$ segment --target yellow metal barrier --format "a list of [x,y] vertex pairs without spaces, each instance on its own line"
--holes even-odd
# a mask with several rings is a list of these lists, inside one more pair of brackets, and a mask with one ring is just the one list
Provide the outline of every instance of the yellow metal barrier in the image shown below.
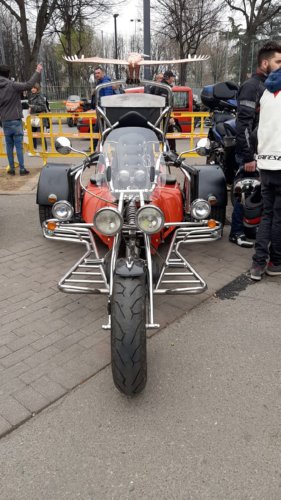
[[[192,150],[197,146],[195,141],[201,139],[199,138],[207,137],[208,133],[204,124],[206,118],[210,117],[210,112],[176,112],[171,114],[175,119],[184,118],[188,118],[187,121],[191,124],[187,126],[190,127],[190,132],[182,133],[167,133],[166,135],[167,139],[172,138],[179,140],[187,139],[189,142],[188,149]],[[182,156],[186,157],[198,157],[198,154],[195,152],[191,152]],[[198,128],[198,131],[195,129]]]
[[[92,119],[97,117],[94,111],[90,113],[75,113],[76,118],[88,118],[89,132],[85,133],[74,132],[66,127],[67,118],[74,116],[73,113],[42,113],[36,116],[40,119],[40,126],[38,131],[32,131],[31,119],[35,116],[28,115],[24,126],[25,131],[24,140],[24,151],[32,155],[42,157],[44,165],[48,158],[62,157],[55,149],[55,141],[57,137],[62,136],[67,137],[73,141],[86,139],[85,148],[88,151],[93,152],[93,139],[100,139],[100,133],[94,133],[94,126]],[[196,140],[207,136],[208,132],[204,126],[205,119],[210,116],[210,113],[204,112],[185,112],[181,113],[177,112],[171,114],[177,119],[182,118],[186,118],[190,119],[190,132],[184,133],[169,133],[165,136],[169,139],[185,140],[190,141],[186,149],[193,149],[196,145]],[[6,158],[6,151],[4,145],[4,135],[2,130],[0,130],[0,158]],[[33,143],[33,137],[38,140],[39,149],[35,150]],[[81,153],[72,152],[69,156],[74,157],[81,157]],[[50,128],[46,130],[45,124],[47,118],[49,121]],[[194,151],[184,156],[198,156]]]

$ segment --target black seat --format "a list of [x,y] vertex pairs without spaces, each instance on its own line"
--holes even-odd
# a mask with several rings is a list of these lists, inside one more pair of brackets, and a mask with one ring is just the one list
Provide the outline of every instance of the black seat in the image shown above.
[[115,128],[126,127],[136,127],[151,128],[148,123],[145,117],[138,112],[136,111],[129,111],[120,118],[118,126]]

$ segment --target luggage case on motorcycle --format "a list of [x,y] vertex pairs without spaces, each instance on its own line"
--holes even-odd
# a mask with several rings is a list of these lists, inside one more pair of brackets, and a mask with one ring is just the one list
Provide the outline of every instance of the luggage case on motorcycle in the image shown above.
[[204,87],[201,93],[201,101],[206,107],[212,111],[215,109],[223,109],[227,108],[232,109],[236,104],[236,99],[238,90],[238,86],[234,82],[226,81],[212,85],[208,85]]

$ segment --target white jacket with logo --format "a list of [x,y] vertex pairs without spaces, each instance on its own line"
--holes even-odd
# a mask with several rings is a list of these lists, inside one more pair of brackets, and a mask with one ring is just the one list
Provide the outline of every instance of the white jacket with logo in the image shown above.
[[260,101],[260,116],[258,130],[258,144],[257,165],[259,169],[270,170],[276,171],[277,170],[281,170],[281,91],[274,93],[265,90]]

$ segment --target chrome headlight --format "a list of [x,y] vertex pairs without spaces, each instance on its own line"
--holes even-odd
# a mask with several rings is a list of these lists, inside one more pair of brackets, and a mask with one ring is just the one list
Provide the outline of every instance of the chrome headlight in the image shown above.
[[95,227],[97,231],[104,235],[113,236],[119,232],[123,224],[123,220],[122,216],[119,211],[115,208],[111,207],[107,207],[101,209],[95,214],[93,222]]
[[191,207],[191,216],[195,219],[202,220],[207,219],[210,214],[211,208],[209,202],[203,199],[197,199],[192,202]]
[[156,233],[160,231],[164,224],[164,216],[161,210],[157,207],[153,205],[142,206],[137,212],[136,217],[136,224],[139,229],[148,234],[152,234]]
[[59,201],[54,204],[52,208],[52,213],[55,219],[57,219],[60,221],[68,221],[72,218],[74,211],[72,206],[68,201],[62,200],[64,201]]

